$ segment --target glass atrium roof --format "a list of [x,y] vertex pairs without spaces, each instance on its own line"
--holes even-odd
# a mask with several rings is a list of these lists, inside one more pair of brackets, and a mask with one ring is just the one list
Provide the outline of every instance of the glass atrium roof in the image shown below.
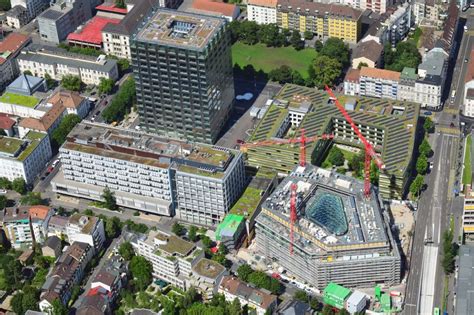
[[316,196],[313,203],[306,208],[306,214],[307,218],[325,229],[330,233],[337,235],[342,235],[346,233],[348,229],[348,226],[345,214],[343,202],[341,197],[337,195],[326,192],[322,192]]

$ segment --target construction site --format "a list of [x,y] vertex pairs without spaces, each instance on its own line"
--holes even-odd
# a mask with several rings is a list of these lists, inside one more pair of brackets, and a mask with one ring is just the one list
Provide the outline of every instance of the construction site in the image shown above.
[[[297,143],[306,147],[303,153],[306,159],[317,166],[321,164],[333,143],[366,150],[366,169],[368,160],[373,159],[381,171],[379,177],[379,191],[383,199],[403,199],[410,175],[419,109],[419,105],[413,103],[364,97],[335,96],[331,90],[323,91],[290,84],[286,84],[262,110],[265,114],[253,133],[247,144],[240,147],[246,154],[250,166],[271,168],[282,175],[287,175],[301,159],[301,151]],[[302,137],[306,137],[305,143],[301,144]]]
[[370,185],[368,193],[363,182],[336,172],[300,163],[279,185],[262,205],[262,210],[256,219],[256,246],[258,252],[277,263],[301,281],[309,283],[320,289],[326,287],[331,281],[347,287],[368,287],[378,284],[393,286],[400,282],[401,261],[399,252],[388,226],[389,218],[381,206],[381,201],[376,191]]

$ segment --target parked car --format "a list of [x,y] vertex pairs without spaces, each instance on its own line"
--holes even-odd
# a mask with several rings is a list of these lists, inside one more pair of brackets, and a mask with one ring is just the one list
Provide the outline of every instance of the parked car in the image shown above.
[[56,159],[52,164],[53,169],[55,166],[56,168],[56,165],[60,162],[59,159]]
[[0,189],[0,194],[6,194],[7,192],[8,191],[4,189]]

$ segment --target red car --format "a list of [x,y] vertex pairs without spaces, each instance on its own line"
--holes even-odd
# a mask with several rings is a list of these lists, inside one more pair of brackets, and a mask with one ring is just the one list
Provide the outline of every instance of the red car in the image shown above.
[[242,140],[240,140],[242,139],[237,139],[237,144],[243,144],[246,142]]
[[54,167],[53,166],[49,166],[47,170],[47,172],[51,173],[54,169]]

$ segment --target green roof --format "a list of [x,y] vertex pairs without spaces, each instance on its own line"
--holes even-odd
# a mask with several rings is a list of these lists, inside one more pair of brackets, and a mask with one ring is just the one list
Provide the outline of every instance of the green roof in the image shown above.
[[261,196],[262,190],[251,187],[247,187],[241,197],[237,201],[231,209],[229,213],[241,215],[248,217],[250,217],[257,207],[262,197]]
[[416,73],[416,68],[404,67],[402,72],[401,73],[401,79],[405,79],[416,80],[418,77]]
[[219,242],[222,238],[222,233],[226,234],[226,236],[230,236],[230,235],[234,236],[236,232],[238,232],[241,225],[244,221],[244,217],[242,215],[238,215],[230,213],[225,216],[225,217],[223,221],[217,226],[216,234],[216,238]]
[[41,133],[33,131],[29,131],[25,138],[31,140],[30,144],[24,149],[18,157],[18,160],[23,161],[37,148],[40,143],[42,139],[46,137],[46,134]]
[[1,102],[18,105],[26,107],[33,108],[39,103],[39,99],[36,98],[36,97],[17,94],[7,92],[0,96],[0,102]]
[[384,312],[390,311],[391,309],[391,299],[389,295],[387,294],[382,294],[381,297],[381,305]]
[[159,244],[159,249],[168,253],[169,254],[178,254],[182,256],[186,256],[190,254],[190,253],[195,247],[194,243],[189,242],[184,240],[184,239],[172,235],[168,237],[167,236],[167,240],[166,244],[160,245]]
[[0,137],[0,152],[3,152],[10,155],[14,155],[21,147],[24,142],[24,141],[21,140],[16,138],[6,137]]

